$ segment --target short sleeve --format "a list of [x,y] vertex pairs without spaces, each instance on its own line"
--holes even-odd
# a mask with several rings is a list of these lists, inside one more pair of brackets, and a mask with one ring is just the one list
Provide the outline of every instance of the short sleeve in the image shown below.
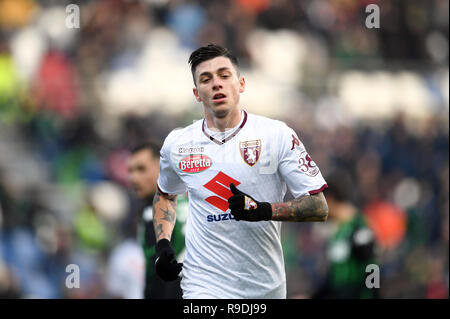
[[172,131],[166,138],[160,152],[160,166],[158,180],[158,189],[161,193],[168,194],[181,194],[186,192],[186,188],[183,182],[178,175],[174,169],[172,163],[170,154],[172,147],[172,143],[170,142],[174,140],[175,131]]
[[279,163],[278,170],[281,176],[288,186],[293,196],[297,198],[303,195],[311,195],[316,194],[324,190],[328,187],[321,173],[319,168],[308,153],[304,145],[300,140],[294,130],[283,123],[280,128],[278,162]]

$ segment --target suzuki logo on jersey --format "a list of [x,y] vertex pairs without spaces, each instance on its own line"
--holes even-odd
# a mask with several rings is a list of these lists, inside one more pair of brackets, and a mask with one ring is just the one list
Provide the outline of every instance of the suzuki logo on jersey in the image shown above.
[[207,155],[199,154],[193,154],[183,158],[179,163],[179,169],[186,173],[197,173],[203,171],[207,169],[212,166],[212,161]]
[[225,214],[209,215],[207,217],[207,221],[210,222],[224,221],[229,220],[235,220],[234,216],[230,213],[223,213]]
[[[229,187],[230,183],[233,183],[237,186],[241,184],[240,182],[234,179],[222,172],[219,172],[216,176],[203,186],[210,191],[218,196],[210,196],[204,200],[225,213],[228,209],[228,198],[233,195]],[[235,218],[229,213],[224,214],[208,215],[206,220],[209,222],[231,220]]]
[[240,147],[240,153],[243,159],[248,165],[253,166],[255,165],[258,160],[260,156],[261,150],[261,140],[252,140],[250,141],[244,141],[239,143]]

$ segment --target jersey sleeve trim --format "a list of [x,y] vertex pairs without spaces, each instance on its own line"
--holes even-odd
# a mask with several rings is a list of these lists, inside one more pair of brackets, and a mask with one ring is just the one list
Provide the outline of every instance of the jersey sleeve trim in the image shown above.
[[316,190],[309,191],[310,196],[311,195],[314,195],[323,191],[328,188],[328,185],[326,184],[325,183],[322,187]]
[[158,184],[157,183],[157,188],[159,192],[160,193],[165,196],[169,196],[169,194],[165,192],[162,191]]

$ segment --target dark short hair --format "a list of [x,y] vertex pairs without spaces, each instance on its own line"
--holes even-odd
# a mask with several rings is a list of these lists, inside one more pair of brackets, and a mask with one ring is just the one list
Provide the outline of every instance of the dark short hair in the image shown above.
[[192,52],[189,58],[189,63],[191,67],[191,72],[193,77],[194,83],[196,83],[195,78],[195,72],[198,65],[203,62],[220,56],[227,57],[232,63],[235,67],[239,75],[239,68],[238,70],[239,64],[238,59],[226,48],[213,44],[209,44],[199,48]]
[[355,197],[354,194],[356,186],[352,177],[348,172],[341,170],[333,172],[325,178],[327,183],[328,187],[325,191],[325,195],[333,197],[336,200],[340,202],[354,202]]
[[155,140],[148,140],[135,144],[130,150],[132,155],[143,150],[149,150],[155,157],[159,157],[159,153],[162,147],[161,143]]

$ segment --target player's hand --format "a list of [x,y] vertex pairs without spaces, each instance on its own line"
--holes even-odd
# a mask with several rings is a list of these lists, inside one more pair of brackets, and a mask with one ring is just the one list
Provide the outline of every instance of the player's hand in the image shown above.
[[177,279],[178,275],[181,271],[182,267],[182,263],[178,263],[175,257],[175,253],[170,243],[167,239],[160,239],[156,245],[156,250],[157,258],[155,262],[155,269],[158,276],[165,281],[172,281]]
[[237,189],[232,182],[229,187],[233,194],[228,200],[229,206],[231,213],[237,221],[241,220],[248,221],[254,221],[271,220],[272,216],[272,208],[270,203],[266,202],[259,202],[253,199],[253,198]]

